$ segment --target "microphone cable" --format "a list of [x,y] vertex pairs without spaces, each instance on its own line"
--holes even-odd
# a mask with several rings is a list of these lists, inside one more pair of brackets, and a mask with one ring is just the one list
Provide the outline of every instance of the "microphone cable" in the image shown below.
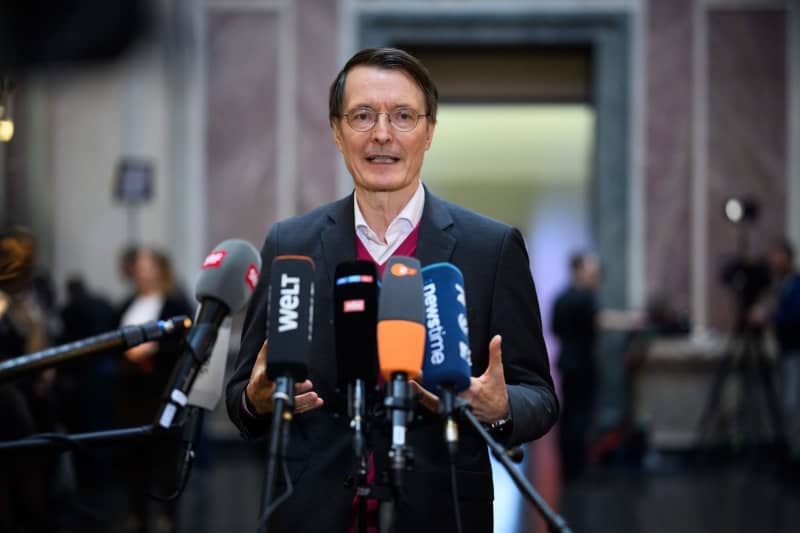
[[188,483],[194,461],[195,454],[193,450],[188,453],[189,458],[181,469],[181,474],[174,492],[168,496],[163,496],[149,491],[145,494],[150,498],[163,503],[169,503],[175,500],[182,495]]
[[462,524],[459,503],[455,459],[454,454],[449,454],[450,459],[449,461],[450,465],[451,483],[451,490],[453,501],[453,510],[455,518],[456,529],[457,533],[462,533]]
[[267,523],[272,513],[292,495],[294,489],[285,458],[281,456],[281,464],[284,477],[286,481],[286,491],[277,498],[265,509],[258,522],[256,530],[259,531],[263,528],[266,529]]
[[[182,464],[176,485],[175,491],[168,496],[162,496],[147,490],[146,495],[150,498],[163,503],[170,503],[178,499],[184,492],[190,478],[196,455],[192,441],[191,440],[184,451]],[[202,363],[199,359],[194,349],[188,339],[188,330],[184,330],[182,334],[182,343],[181,350],[187,349],[195,361]],[[183,423],[193,423],[189,420],[194,416],[200,417],[201,413],[194,406],[195,411],[187,416]],[[201,420],[195,420],[196,427],[195,432],[199,433],[201,424]]]

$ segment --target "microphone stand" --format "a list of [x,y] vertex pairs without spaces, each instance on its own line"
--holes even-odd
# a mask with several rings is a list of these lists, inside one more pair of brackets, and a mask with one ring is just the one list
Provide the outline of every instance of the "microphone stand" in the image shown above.
[[129,348],[151,340],[157,340],[163,336],[188,328],[192,325],[192,320],[187,316],[183,315],[160,321],[153,321],[137,325],[128,326],[112,331],[26,355],[20,356],[0,362],[0,383],[24,373],[59,364],[67,361],[101,353],[112,349]]
[[348,408],[350,413],[351,421],[350,425],[354,432],[353,439],[354,452],[357,458],[361,458],[364,454],[365,448],[364,436],[365,410],[366,399],[365,398],[365,384],[363,379],[359,378],[353,383],[348,386]]
[[[184,491],[189,479],[196,456],[196,448],[202,427],[205,411],[200,408],[191,406],[183,424],[182,438],[183,442],[183,459],[182,461],[175,492],[169,496],[164,497],[152,494],[149,495],[159,501],[167,503],[177,499]],[[163,431],[160,427],[156,430]]]
[[[367,395],[361,393],[362,403],[358,404],[359,396],[359,388],[366,392],[365,380],[359,379],[348,385],[348,414],[351,418],[351,427],[356,430],[357,413],[361,412],[361,438],[359,438],[358,431],[354,431],[353,440],[354,451],[358,464],[356,478],[356,495],[358,499],[356,525],[357,533],[367,533],[367,515],[368,499],[372,498],[380,502],[380,512],[382,516],[388,516],[388,519],[381,520],[382,524],[391,524],[393,520],[392,516],[393,508],[392,501],[396,492],[393,488],[382,483],[378,484],[377,480],[371,484],[368,479],[370,465],[371,445],[367,436],[370,435],[370,422],[377,413],[371,408],[367,414]],[[391,526],[385,525],[381,531],[389,530]]]
[[518,470],[514,468],[506,450],[498,443],[494,439],[471,411],[469,406],[465,401],[458,399],[456,403],[455,410],[467,420],[488,445],[493,454],[501,463],[507,471],[520,491],[525,497],[541,514],[545,518],[550,530],[562,533],[572,533],[569,527],[561,516],[554,512],[538,493],[532,485]]
[[[135,427],[89,432],[74,434],[44,433],[34,434],[17,440],[0,442],[0,455],[4,452],[13,453],[50,452],[54,451],[60,453],[69,452],[84,452],[86,445],[100,445],[125,441],[134,441],[153,438],[165,434],[175,428],[166,429],[152,425],[145,425]],[[172,502],[181,496],[187,486],[195,453],[193,448],[198,436],[202,418],[202,410],[198,409],[187,421],[184,430],[184,439],[192,439],[185,443],[185,454],[177,484],[173,493],[168,496],[162,496],[147,492],[149,497],[162,502]]]
[[386,385],[391,389],[391,394],[386,397],[384,404],[388,408],[392,425],[392,445],[388,453],[389,461],[389,484],[391,492],[391,498],[380,505],[380,515],[381,531],[392,533],[396,530],[395,524],[397,508],[402,495],[403,471],[410,467],[413,462],[413,453],[406,443],[406,426],[411,408],[411,396],[407,379],[403,373],[397,372],[392,375],[392,381]]
[[0,451],[22,451],[55,449],[60,452],[80,449],[83,444],[93,444],[147,438],[151,437],[155,431],[153,425],[146,425],[136,427],[101,431],[89,432],[70,435],[57,433],[43,433],[31,435],[17,440],[0,442]]
[[365,383],[363,379],[359,378],[348,385],[348,409],[351,420],[350,426],[353,430],[353,443],[354,453],[359,462],[356,493],[358,500],[357,517],[358,533],[366,533],[367,496],[371,493],[368,483],[368,451],[365,445],[365,410],[366,400]]
[[269,517],[273,510],[270,506],[273,500],[276,468],[278,459],[283,460],[284,450],[289,438],[289,424],[293,418],[294,404],[294,378],[287,376],[281,376],[276,379],[276,388],[273,394],[273,403],[274,407],[272,421],[270,429],[266,471],[263,489],[263,501],[258,532],[263,533],[268,533]]
[[358,480],[357,482],[356,495],[358,498],[357,521],[358,527],[358,533],[367,533],[366,517],[367,513],[367,497],[372,492],[368,482],[368,457],[365,452],[359,458]]
[[454,418],[457,398],[452,386],[447,385],[441,387],[439,411],[445,420],[445,427],[444,436],[448,451],[451,483],[451,490],[453,502],[453,510],[456,528],[457,533],[461,533],[463,530],[459,502],[455,460],[458,447],[458,441],[459,437],[458,426]]

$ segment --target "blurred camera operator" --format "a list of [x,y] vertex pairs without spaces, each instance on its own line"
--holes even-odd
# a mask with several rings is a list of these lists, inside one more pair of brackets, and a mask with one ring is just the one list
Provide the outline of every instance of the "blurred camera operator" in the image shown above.
[[768,260],[773,277],[774,299],[769,318],[774,330],[778,346],[781,375],[784,416],[789,452],[789,460],[794,469],[800,468],[800,274],[796,269],[794,261],[794,249],[788,240],[783,239],[775,242],[768,253]]

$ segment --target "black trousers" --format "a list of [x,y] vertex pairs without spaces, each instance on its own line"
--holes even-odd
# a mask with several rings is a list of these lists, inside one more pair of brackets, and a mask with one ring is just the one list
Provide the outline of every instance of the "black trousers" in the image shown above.
[[595,381],[594,372],[590,370],[565,373],[562,377],[562,407],[560,424],[559,443],[561,454],[563,476],[567,480],[575,479],[584,473],[587,462],[588,438],[595,406]]

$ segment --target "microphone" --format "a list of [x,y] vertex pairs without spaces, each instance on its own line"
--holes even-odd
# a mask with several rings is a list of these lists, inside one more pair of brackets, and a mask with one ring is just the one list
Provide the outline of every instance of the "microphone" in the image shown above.
[[210,355],[198,372],[190,393],[188,397],[188,405],[198,407],[210,412],[214,410],[221,399],[225,380],[225,371],[230,348],[230,341],[232,325],[232,318],[229,314],[224,320],[217,333],[217,338]]
[[0,382],[9,379],[26,372],[62,363],[69,360],[99,353],[112,349],[126,349],[150,341],[158,340],[164,336],[189,328],[192,324],[192,320],[186,316],[177,316],[166,320],[158,320],[136,325],[132,325],[77,341],[0,362]]
[[351,427],[354,431],[353,442],[355,456],[362,457],[365,443],[364,430],[365,413],[375,387],[378,369],[377,364],[377,335],[376,331],[378,298],[377,269],[373,262],[364,260],[341,263],[336,267],[334,290],[334,324],[338,381],[340,389],[347,389],[348,415],[351,419]]
[[308,361],[312,338],[314,295],[314,263],[310,257],[299,255],[284,255],[273,258],[268,296],[268,312],[267,337],[269,342],[267,372],[268,378],[276,384],[272,395],[274,407],[270,429],[267,461],[264,481],[262,510],[258,531],[266,531],[270,514],[275,509],[272,505],[277,461],[283,456],[283,450],[287,446],[289,425],[293,417],[294,399],[294,384],[308,377]]
[[[439,410],[446,418],[444,435],[449,453],[454,456],[458,448],[459,432],[454,413],[465,404],[456,395],[469,388],[471,373],[471,354],[469,340],[465,286],[462,272],[452,263],[435,263],[422,268],[424,301],[426,318],[426,342],[422,374],[425,388],[440,396]],[[505,450],[505,455],[515,463],[520,463],[524,457],[524,451],[516,446]]]
[[157,425],[163,428],[170,427],[178,410],[186,406],[195,380],[202,366],[208,359],[210,351],[214,344],[220,327],[227,316],[243,309],[250,298],[258,282],[261,266],[261,258],[255,247],[245,240],[229,239],[216,246],[203,262],[200,275],[196,284],[195,295],[200,304],[195,324],[187,335],[187,348],[172,375],[168,389],[168,394],[157,417]]
[[418,377],[421,371],[425,340],[425,312],[423,304],[421,266],[418,260],[410,257],[396,256],[387,261],[379,302],[377,333],[377,341],[380,370],[390,389],[385,402],[391,413],[392,427],[392,445],[389,456],[395,482],[398,487],[401,473],[407,465],[406,428],[407,417],[411,410],[408,380]]
[[[296,382],[306,380],[308,373],[308,359],[311,346],[313,321],[314,289],[314,264],[310,257],[297,255],[276,256],[273,261],[270,279],[267,336],[269,340],[267,373],[270,380],[277,382],[283,378]],[[286,393],[288,402],[293,400],[293,382]],[[274,398],[280,393],[277,387]]]
[[453,414],[458,393],[469,388],[471,373],[471,353],[469,345],[466,299],[463,274],[457,267],[449,263],[436,263],[422,268],[424,304],[427,331],[423,367],[424,386],[440,397],[440,411],[446,417],[445,430],[445,439],[450,455],[456,454],[458,443],[458,427]]

